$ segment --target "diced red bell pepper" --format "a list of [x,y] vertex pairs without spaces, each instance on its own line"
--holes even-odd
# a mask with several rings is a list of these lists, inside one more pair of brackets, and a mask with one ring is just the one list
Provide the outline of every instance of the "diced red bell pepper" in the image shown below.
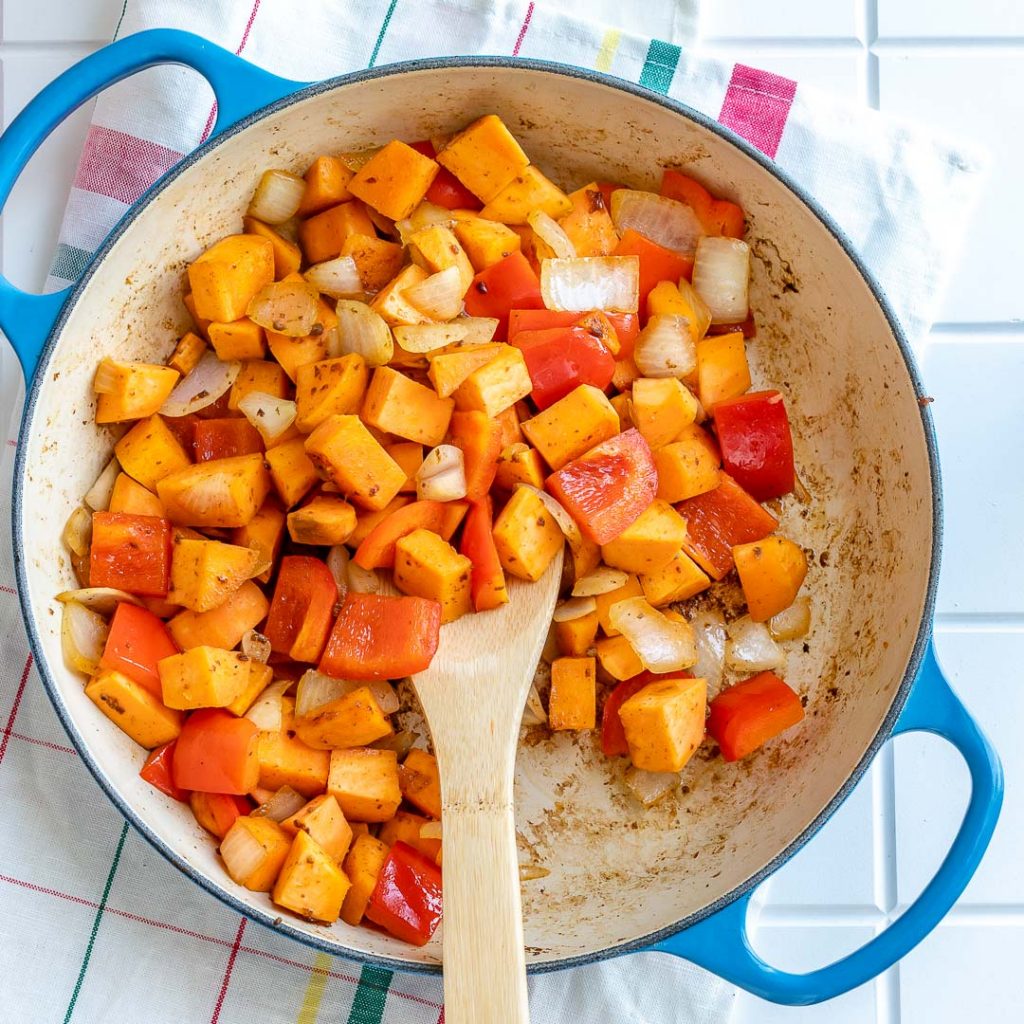
[[600,340],[580,326],[519,332],[509,341],[522,351],[533,386],[531,396],[541,411],[567,395],[581,384],[590,384],[603,391],[611,382],[615,367],[615,358]]
[[626,187],[620,183],[608,182],[600,182],[596,184],[601,193],[605,208],[610,212],[611,208],[611,197],[613,192]]
[[502,451],[503,429],[502,422],[479,411],[455,411],[451,418],[449,430],[450,441],[463,451],[466,483],[466,498],[474,502],[479,501],[488,495],[495,478],[498,459]]
[[757,330],[755,318],[753,312],[750,312],[746,320],[738,324],[714,324],[710,325],[707,331],[707,336],[713,336],[742,331],[745,340],[749,340],[757,336]]
[[338,599],[338,588],[333,576],[323,561],[312,556],[286,556],[282,559],[272,600],[263,633],[270,640],[272,650],[289,656],[292,660],[313,663],[319,659],[330,630],[335,605]]
[[639,260],[639,290],[640,308],[644,310],[649,292],[660,282],[666,280],[676,284],[684,277],[688,280],[692,277],[694,261],[693,257],[674,252],[654,242],[633,229],[627,229],[623,234],[613,254],[617,256],[637,256]]
[[172,540],[171,522],[163,518],[125,513],[104,512],[93,512],[89,576],[91,586],[116,588],[144,596],[165,597],[169,590]]
[[692,678],[692,674],[686,671],[658,674],[645,670],[636,676],[618,683],[611,691],[606,699],[602,713],[601,750],[607,756],[628,755],[629,750],[619,713],[622,704],[648,684],[662,678]]
[[483,499],[473,504],[466,517],[459,551],[473,562],[471,576],[471,594],[475,610],[479,612],[496,608],[508,602],[508,596],[505,578],[493,537],[493,505],[490,495],[485,495]]
[[354,555],[354,561],[363,569],[390,568],[394,567],[395,547],[397,541],[418,529],[426,529],[443,535],[443,529],[448,517],[446,503],[429,500],[421,500],[397,509],[375,526],[359,545]]
[[182,789],[175,784],[173,776],[173,763],[176,740],[172,741],[151,751],[147,757],[140,772],[140,777],[146,781],[155,788],[178,801],[187,802],[189,798],[188,792]]
[[693,209],[708,234],[742,238],[744,231],[744,214],[741,207],[730,201],[716,198],[699,182],[669,167],[663,172],[661,195],[687,204]]
[[711,701],[707,729],[708,734],[717,742],[726,761],[735,761],[754,751],[770,739],[801,721],[804,715],[801,699],[784,681],[771,672],[765,671],[723,690]]
[[649,446],[639,431],[633,428],[597,445],[547,478],[546,487],[568,510],[587,537],[598,544],[608,543],[629,526],[653,502],[657,489],[657,472]]
[[173,762],[173,778],[175,785],[183,789],[211,793],[243,795],[255,788],[259,778],[258,747],[258,729],[255,723],[244,717],[239,718],[224,709],[210,708],[195,711],[188,717],[176,741]]
[[500,340],[506,336],[509,314],[512,309],[540,309],[544,306],[541,294],[539,278],[524,255],[517,251],[478,273],[474,278],[464,298],[465,309],[470,316],[497,318],[500,322],[495,336]]
[[717,581],[725,577],[733,567],[732,546],[761,540],[773,532],[778,524],[778,520],[749,495],[731,476],[722,472],[719,487],[678,503],[675,507],[687,522],[687,536],[683,544],[684,551]]
[[218,793],[192,792],[187,799],[196,819],[201,826],[219,838],[223,838],[234,824],[238,817],[249,814],[251,806],[245,796]]
[[162,689],[157,666],[161,659],[177,654],[179,649],[162,620],[145,608],[126,602],[119,602],[111,620],[107,639],[100,662],[102,668],[120,672],[148,690],[155,696],[162,699]]
[[782,395],[776,390],[750,393],[715,404],[713,416],[725,470],[758,501],[765,501],[792,492],[795,475],[791,430]]
[[[512,309],[509,314],[508,337],[510,343],[517,334],[526,331],[538,331],[561,327],[569,327],[579,325],[581,320],[589,316],[591,311],[560,311],[543,309]],[[619,357],[623,358],[632,354],[635,340],[640,331],[639,316],[634,313],[603,313],[615,329],[620,348]]]
[[[426,201],[448,209],[478,210],[483,207],[478,198],[471,192],[446,168],[442,167],[424,196]],[[412,149],[432,159],[436,158],[436,149],[429,140],[410,144]]]
[[197,420],[194,429],[194,458],[198,462],[249,454],[263,453],[264,443],[258,431],[243,416],[202,420]]
[[[181,417],[164,417],[165,423],[191,458],[195,459],[195,432],[197,424],[203,421],[195,414],[189,414]],[[228,394],[230,395],[230,388]]]
[[394,679],[412,675],[427,668],[438,646],[442,607],[437,601],[413,596],[391,596],[349,592],[344,599],[319,666],[319,671],[336,678],[359,680]]
[[433,935],[442,917],[442,874],[440,868],[430,859],[404,842],[398,841],[392,847],[382,867],[366,910],[366,917],[399,939],[418,946],[426,944]]

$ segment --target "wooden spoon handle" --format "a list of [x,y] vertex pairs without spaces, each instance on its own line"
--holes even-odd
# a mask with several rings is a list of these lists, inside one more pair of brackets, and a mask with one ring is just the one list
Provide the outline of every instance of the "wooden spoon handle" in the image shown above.
[[443,940],[445,1024],[529,1024],[519,873],[510,777],[504,799],[473,798],[463,786],[461,798],[443,804],[444,936]]

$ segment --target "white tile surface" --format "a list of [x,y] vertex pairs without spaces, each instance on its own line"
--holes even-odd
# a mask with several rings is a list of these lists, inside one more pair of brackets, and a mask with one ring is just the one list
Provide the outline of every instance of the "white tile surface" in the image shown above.
[[29,2],[7,0],[3,5],[3,42],[38,42],[99,41],[111,38],[125,0],[33,0]]
[[971,39],[982,37],[1001,38],[1024,35],[1024,5],[1018,0],[989,0],[983,3],[965,3],[928,0],[878,0],[878,34],[880,38],[891,37],[911,38],[948,37]]
[[767,3],[762,0],[704,0],[701,15],[701,30],[703,39],[737,38],[750,39],[843,37],[852,39],[856,36],[858,0],[785,0],[785,4]]

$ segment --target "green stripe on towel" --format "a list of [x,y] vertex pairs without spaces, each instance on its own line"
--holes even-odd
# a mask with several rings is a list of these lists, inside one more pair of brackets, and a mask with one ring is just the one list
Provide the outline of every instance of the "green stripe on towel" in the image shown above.
[[367,965],[362,968],[359,983],[353,1001],[347,1024],[380,1024],[383,1017],[388,992],[393,976],[391,971]]
[[638,84],[667,95],[681,55],[681,47],[655,39],[650,42]]

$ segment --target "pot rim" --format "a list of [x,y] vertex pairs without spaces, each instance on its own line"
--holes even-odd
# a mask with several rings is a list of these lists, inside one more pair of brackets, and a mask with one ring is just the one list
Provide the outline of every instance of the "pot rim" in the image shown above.
[[[48,696],[64,728],[88,769],[124,818],[177,869],[232,910],[317,950],[401,972],[438,975],[441,963],[425,963],[353,950],[344,943],[308,934],[282,916],[245,903],[178,855],[121,795],[93,757],[65,705],[43,652],[28,594],[23,538],[23,486],[26,470],[27,437],[47,367],[72,309],[77,305],[106,254],[149,205],[158,199],[168,184],[229,139],[279,111],[310,98],[352,84],[418,72],[473,68],[534,71],[587,81],[660,106],[701,126],[744,154],[785,186],[817,219],[840,246],[872,294],[899,349],[915,393],[920,400],[925,394],[912,349],[885,295],[842,229],[810,194],[762,152],[713,119],[683,103],[639,85],[595,71],[538,59],[473,56],[415,59],[354,72],[309,84],[247,115],[182,158],[129,208],[93,255],[85,272],[71,289],[49,333],[27,389],[14,468],[12,519],[15,571],[19,600],[32,654]],[[936,437],[929,405],[918,403],[928,457],[932,495],[932,547],[924,606],[907,667],[885,717],[861,758],[834,796],[809,824],[757,872],[725,894],[677,922],[640,937],[590,952],[528,965],[528,974],[546,973],[643,950],[708,918],[754,889],[808,843],[853,790],[892,731],[917,676],[931,632],[941,554],[943,505]]]

